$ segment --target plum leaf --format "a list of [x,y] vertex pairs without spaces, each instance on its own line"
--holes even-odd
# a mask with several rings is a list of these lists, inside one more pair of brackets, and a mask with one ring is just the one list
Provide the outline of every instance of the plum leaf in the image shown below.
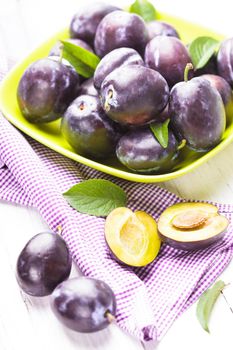
[[130,6],[130,10],[128,10],[132,13],[135,13],[139,15],[147,22],[154,20],[155,20],[156,16],[156,11],[153,5],[147,0],[137,0]]
[[198,302],[196,311],[196,315],[201,325],[205,331],[209,332],[208,322],[209,322],[210,315],[217,299],[222,291],[226,285],[222,280],[218,280],[213,286],[213,287],[205,291],[201,296]]
[[193,40],[189,46],[189,53],[191,57],[193,65],[194,65],[195,69],[199,69],[204,67],[217,50],[219,46],[219,41],[211,37],[204,36],[200,36]]
[[106,216],[114,209],[118,207],[125,207],[127,199],[126,195],[123,189],[110,181],[102,179],[89,179],[73,186],[68,191],[63,194],[64,197],[73,208],[82,213],[98,216]]
[[61,42],[63,45],[62,53],[62,57],[65,59],[74,67],[78,74],[82,75],[83,77],[88,78],[92,77],[97,66],[100,61],[99,57],[93,53],[85,49],[70,42],[61,40]]
[[170,119],[168,119],[163,123],[154,123],[150,124],[150,128],[156,139],[164,149],[165,148],[168,146],[168,137],[169,139],[168,130],[168,125],[170,121]]

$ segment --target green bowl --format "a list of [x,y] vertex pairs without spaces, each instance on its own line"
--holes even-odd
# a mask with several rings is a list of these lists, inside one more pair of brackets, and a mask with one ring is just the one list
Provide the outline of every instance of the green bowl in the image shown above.
[[[18,105],[16,96],[18,83],[24,71],[30,63],[36,60],[47,56],[52,46],[56,43],[58,39],[64,39],[68,38],[68,30],[63,30],[47,41],[35,50],[26,58],[12,69],[2,82],[0,89],[0,107],[5,117],[14,125],[25,133],[46,146],[76,161],[103,172],[121,178],[132,181],[150,183],[167,181],[183,175],[191,171],[208,160],[233,141],[233,120],[228,126],[224,134],[221,142],[214,148],[206,153],[197,153],[184,148],[181,154],[179,163],[171,172],[157,175],[143,175],[132,172],[119,163],[115,157],[110,158],[100,162],[94,161],[82,156],[78,155],[65,140],[61,137],[59,125],[61,121],[56,121],[48,124],[40,125],[35,125],[31,124],[25,120],[21,113]],[[175,26],[175,27],[181,35],[182,40],[187,43],[194,39],[195,37],[203,35],[210,36],[220,40],[225,38],[221,35],[213,32],[207,29],[177,18],[164,14],[159,14],[159,19],[166,21]]]

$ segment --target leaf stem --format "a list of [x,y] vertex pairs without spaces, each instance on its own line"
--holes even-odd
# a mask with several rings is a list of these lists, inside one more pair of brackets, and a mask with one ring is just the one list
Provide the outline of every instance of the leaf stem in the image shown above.
[[187,63],[187,64],[184,71],[184,81],[187,82],[188,82],[188,77],[189,71],[194,69],[193,65],[191,64],[193,63]]
[[222,289],[221,293],[228,307],[232,314],[233,314],[233,309],[226,297]]
[[107,310],[105,313],[105,317],[107,318],[109,323],[112,323],[116,321],[114,320],[116,320],[114,315],[109,312],[111,311]]

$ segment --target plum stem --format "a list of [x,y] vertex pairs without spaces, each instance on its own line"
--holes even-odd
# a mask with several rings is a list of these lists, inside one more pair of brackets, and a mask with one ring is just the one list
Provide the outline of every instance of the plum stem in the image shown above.
[[177,149],[179,150],[183,148],[184,148],[184,147],[186,144],[186,139],[182,139],[182,140],[178,146]]
[[64,46],[61,42],[60,49],[59,62],[62,63],[63,53]]
[[105,313],[105,317],[106,317],[109,323],[115,322],[115,320],[116,320],[114,315],[111,314],[109,310],[108,309]]
[[62,231],[62,226],[60,225],[58,225],[56,229],[57,233],[57,234],[61,235]]
[[188,77],[189,71],[194,69],[193,65],[191,64],[193,63],[187,63],[187,64],[184,71],[184,81],[187,82],[188,82]]
[[113,91],[111,90],[109,90],[104,104],[104,108],[107,113],[110,109],[109,102],[109,101],[112,97],[113,95]]

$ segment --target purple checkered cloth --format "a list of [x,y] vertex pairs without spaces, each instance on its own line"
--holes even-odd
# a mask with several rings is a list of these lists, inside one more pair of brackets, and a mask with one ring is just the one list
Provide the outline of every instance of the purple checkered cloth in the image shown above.
[[[60,224],[63,228],[62,235],[68,246],[74,261],[85,275],[103,280],[110,285],[116,295],[117,303],[116,321],[122,329],[141,340],[161,340],[174,321],[214,282],[231,260],[233,251],[232,225],[219,243],[204,250],[190,252],[178,250],[163,244],[157,259],[148,266],[140,268],[133,268],[121,265],[111,257],[104,240],[104,219],[79,213],[72,209],[64,199],[62,193],[68,190],[73,185],[90,178],[102,178],[109,179],[120,186],[126,191],[128,199],[128,207],[134,210],[142,210],[147,212],[157,219],[166,207],[175,203],[182,201],[179,197],[155,185],[128,182],[108,176],[71,160],[47,148],[21,133],[10,124],[4,117],[0,115],[0,199],[37,208],[51,229],[55,231]],[[233,205],[217,205],[220,212],[231,220]]]

